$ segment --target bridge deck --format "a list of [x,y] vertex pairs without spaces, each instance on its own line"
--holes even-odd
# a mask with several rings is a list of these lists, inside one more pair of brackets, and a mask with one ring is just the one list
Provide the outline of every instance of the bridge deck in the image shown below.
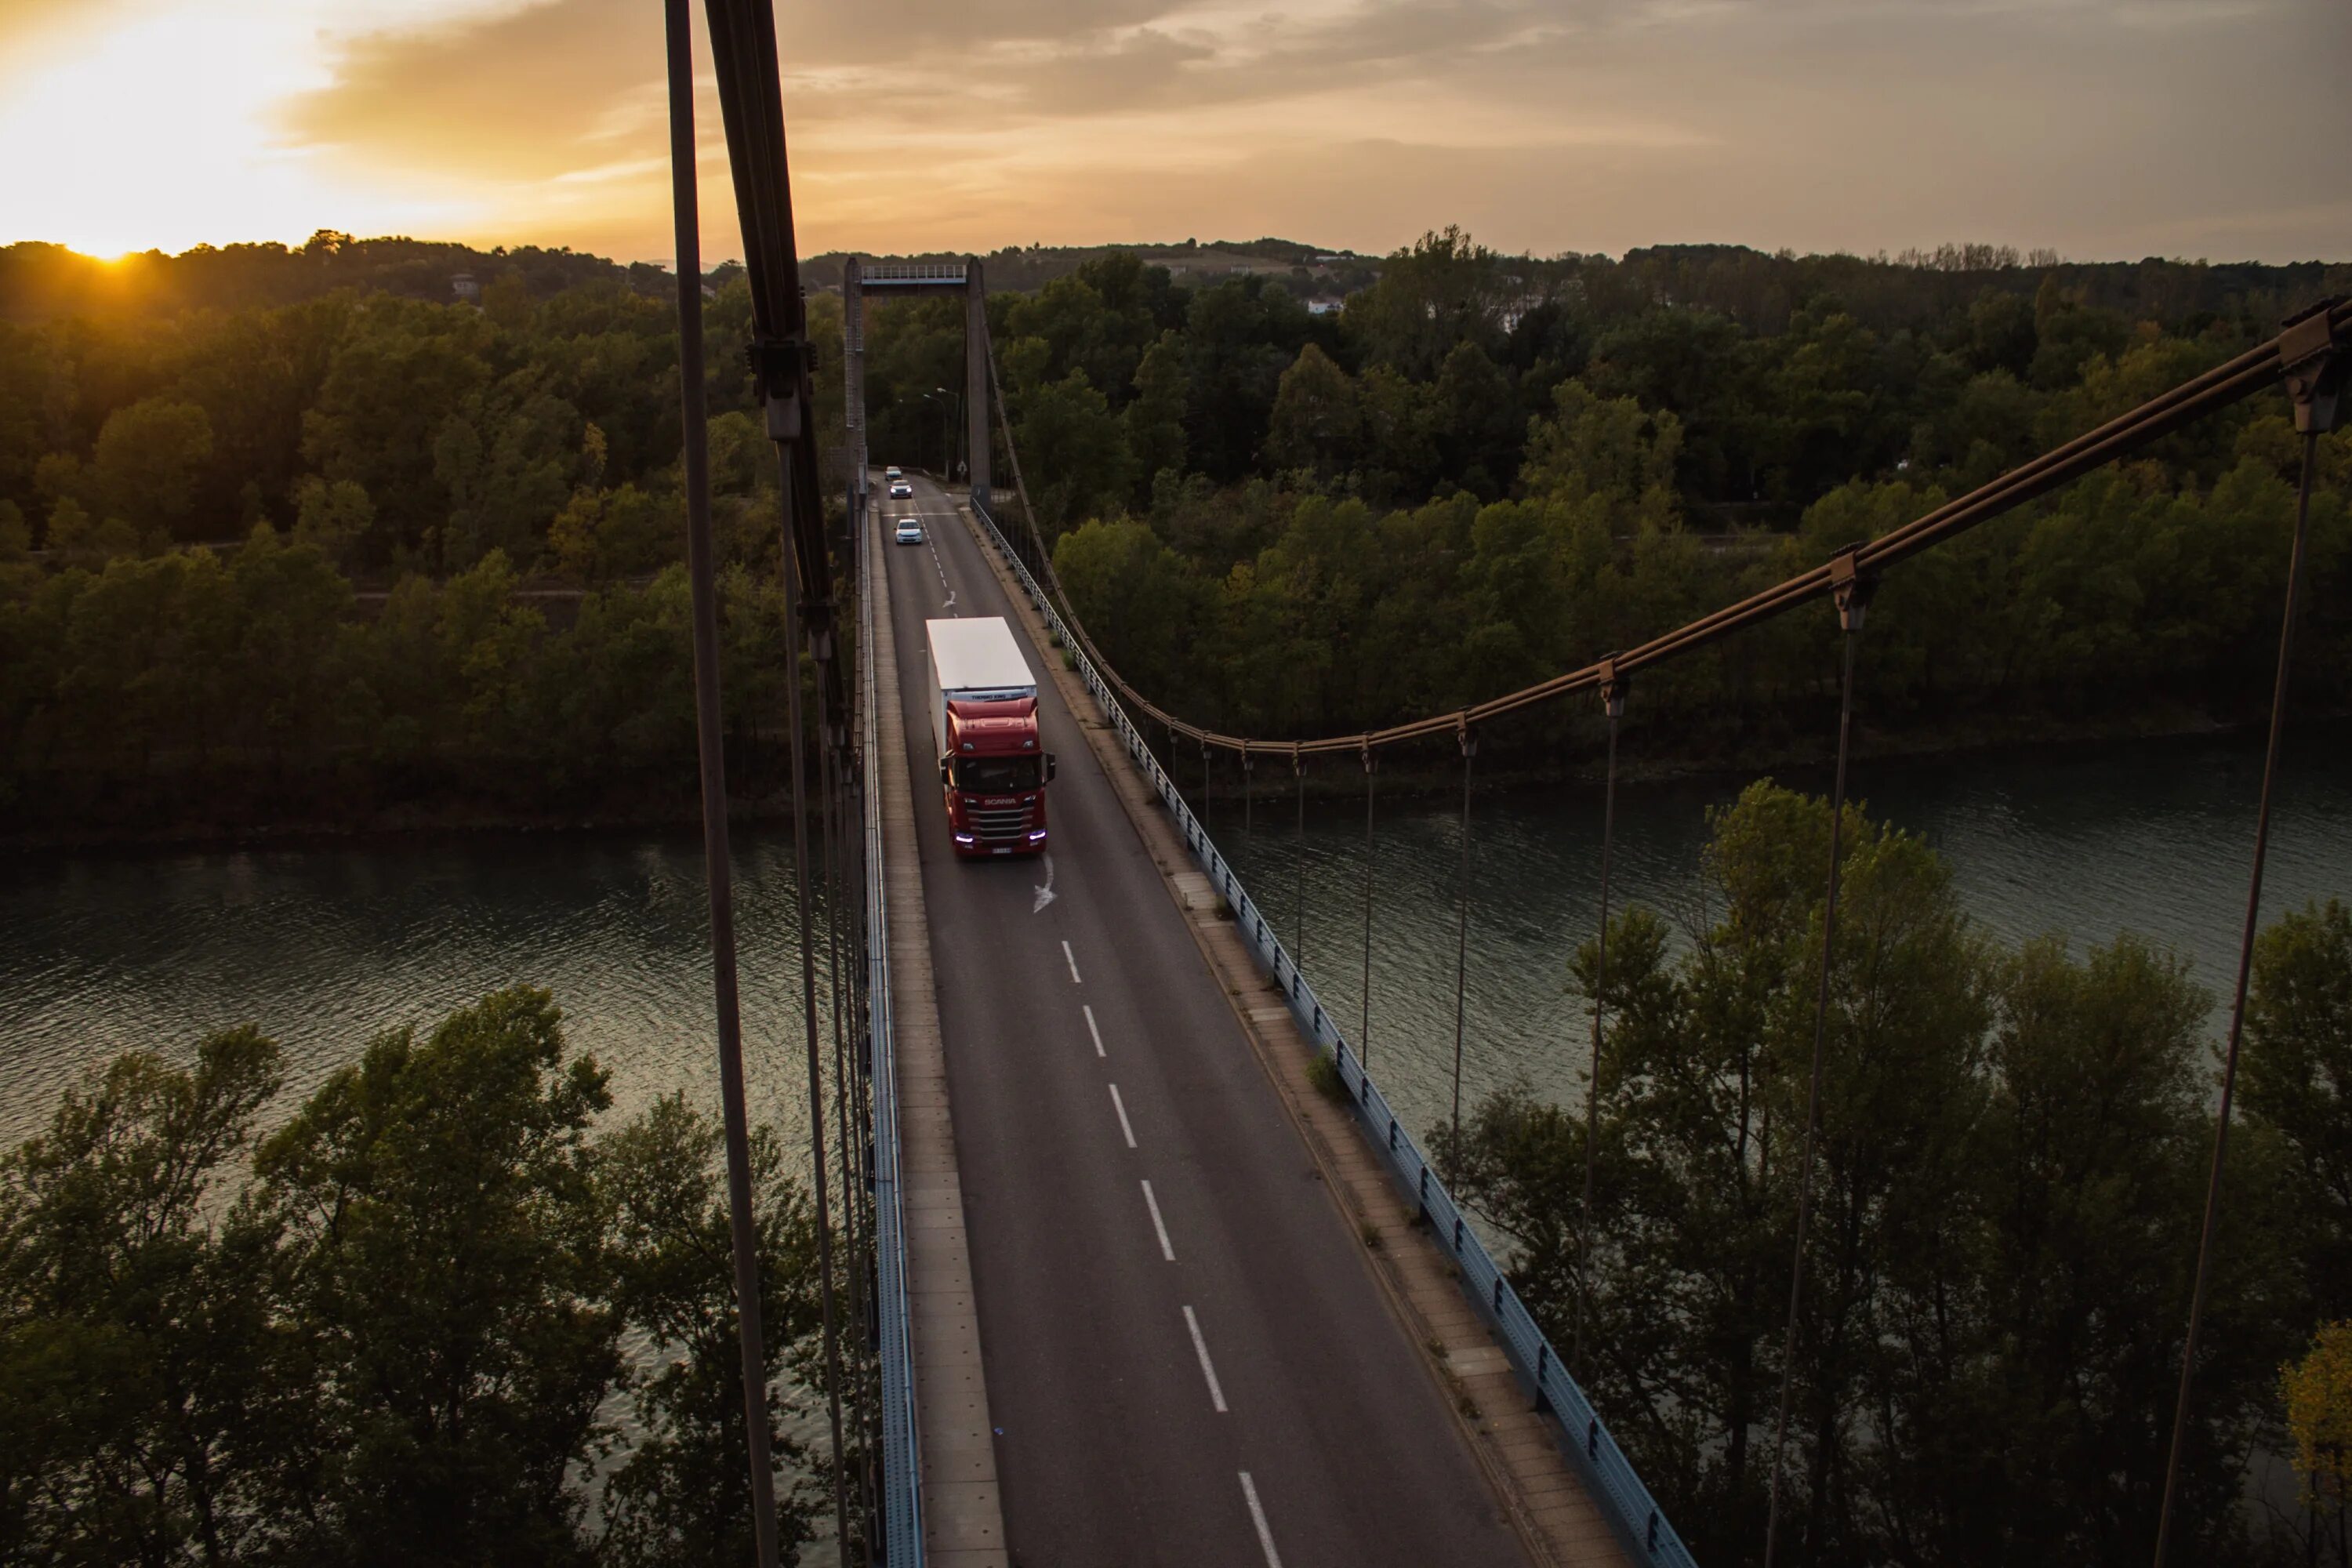
[[1046,745],[1058,755],[1052,862],[955,862],[932,797],[920,622],[939,614],[995,614],[1022,624],[942,492],[921,481],[915,502],[885,504],[926,516],[926,545],[887,548],[903,748],[929,929],[961,1199],[1007,1550],[1030,1568],[1102,1563],[1355,1565],[1525,1563],[1528,1558],[1262,1068],[1067,704],[1049,681],[1039,690]]

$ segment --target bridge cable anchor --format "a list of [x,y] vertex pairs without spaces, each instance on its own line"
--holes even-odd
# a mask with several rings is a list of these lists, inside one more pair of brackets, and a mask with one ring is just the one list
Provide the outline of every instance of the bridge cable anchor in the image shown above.
[[2300,435],[2326,434],[2336,428],[2340,407],[2340,395],[2348,372],[2352,372],[2352,346],[2336,342],[2331,313],[2344,303],[2344,296],[2326,298],[2287,320],[2279,340],[2284,388],[2294,405],[2295,426]]
[[1829,563],[1833,598],[1843,631],[1856,634],[1864,627],[1865,614],[1879,582],[1876,573],[1865,571],[1858,563],[1858,552],[1865,547],[1865,542],[1848,545],[1833,555]]
[[767,436],[774,441],[797,441],[800,432],[798,394],[803,379],[814,375],[817,362],[816,345],[806,338],[754,334],[745,344],[746,363],[766,411]]

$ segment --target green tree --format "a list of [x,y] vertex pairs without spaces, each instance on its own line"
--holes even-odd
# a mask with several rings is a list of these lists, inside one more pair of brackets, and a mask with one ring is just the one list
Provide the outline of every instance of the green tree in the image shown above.
[[[720,1131],[674,1094],[600,1145],[599,1179],[609,1215],[615,1303],[651,1342],[659,1364],[633,1389],[633,1409],[641,1435],[605,1486],[601,1559],[624,1565],[740,1563],[751,1553],[751,1511],[744,1447],[744,1408]],[[818,1500],[806,1454],[784,1434],[787,1405],[780,1390],[790,1352],[821,1329],[814,1221],[805,1199],[785,1173],[782,1149],[771,1130],[761,1127],[751,1137],[772,1454],[775,1455],[780,1546],[787,1563],[811,1537]]]
[[449,494],[450,510],[441,550],[442,563],[450,570],[468,567],[495,549],[525,564],[537,558],[547,528],[570,496],[576,479],[593,483],[603,468],[604,444],[593,425],[583,427],[574,408],[559,399],[509,381],[498,394],[448,417],[434,445],[434,474]]
[[1074,371],[1060,380],[1037,387],[1019,404],[1014,428],[1026,471],[1037,477],[1029,490],[1049,542],[1066,529],[1121,506],[1133,487],[1132,468],[1122,428],[1103,395],[1092,386],[1082,371]]
[[205,410],[188,403],[152,397],[120,409],[109,416],[98,438],[89,478],[92,493],[105,515],[124,520],[137,529],[183,533],[195,508],[198,482],[213,454],[213,433]]
[[568,1055],[556,1006],[545,992],[516,987],[449,1016],[423,1038],[406,1027],[377,1037],[358,1064],[337,1071],[259,1151],[260,1202],[284,1229],[302,1314],[322,1362],[317,1412],[327,1438],[315,1456],[313,1563],[425,1560],[457,1563],[586,1562],[580,1500],[566,1473],[593,1457],[606,1434],[598,1405],[620,1373],[619,1315],[603,1298],[598,1265],[601,1215],[587,1129],[610,1101],[605,1075],[591,1058]]
[[1109,522],[1093,520],[1066,534],[1053,546],[1054,569],[1108,657],[1132,680],[1167,682],[1180,665],[1184,646],[1195,629],[1201,592],[1183,562],[1142,523],[1125,519]]
[[1494,316],[1505,287],[1495,254],[1454,225],[1431,233],[1386,258],[1377,283],[1349,299],[1345,311],[1349,328],[1367,346],[1370,358],[1418,381],[1433,380],[1458,344],[1477,343],[1483,350],[1497,345],[1500,336]]
[[[2352,1322],[2324,1323],[2306,1354],[2280,1370],[2280,1395],[2285,1410],[2294,1467],[2303,1483],[2305,1500],[2315,1515],[2328,1514],[2340,1565],[2352,1552]],[[2315,1562],[2326,1528],[2315,1523],[2310,1544]]]
[[465,319],[425,322],[414,312],[377,313],[336,352],[314,405],[303,413],[303,457],[322,478],[361,484],[377,509],[377,528],[365,551],[371,562],[426,561],[429,534],[439,527],[452,502],[445,482],[437,477],[436,437],[452,416],[485,388],[490,379],[484,324]]
[[2246,1019],[2242,1092],[2247,1113],[2277,1131],[2292,1161],[2299,1213],[2296,1229],[2312,1297],[2320,1315],[2333,1320],[2352,1304],[2352,910],[2335,899],[2282,916],[2258,938]]
[[1271,414],[1265,450],[1269,461],[1278,468],[1303,470],[1325,480],[1350,468],[1361,438],[1362,416],[1355,381],[1318,345],[1311,342],[1300,349],[1297,359],[1282,374]]
[[47,1130],[0,1161],[0,1554],[16,1563],[216,1563],[260,1560],[289,1532],[278,1466],[305,1437],[303,1363],[276,1316],[287,1282],[277,1264],[273,1222],[249,1204],[235,1201],[235,1163],[280,1079],[278,1047],[249,1027],[208,1036],[184,1068],[148,1053],[128,1053],[66,1095]]
[[1181,474],[1186,458],[1186,384],[1181,339],[1173,330],[1165,331],[1143,353],[1134,376],[1136,396],[1121,415],[1128,447],[1135,466],[1139,485],[1149,488],[1162,470]]
[[316,546],[331,562],[350,563],[374,522],[374,510],[364,488],[352,480],[330,481],[314,475],[299,480],[294,492],[297,513],[292,537],[296,543]]

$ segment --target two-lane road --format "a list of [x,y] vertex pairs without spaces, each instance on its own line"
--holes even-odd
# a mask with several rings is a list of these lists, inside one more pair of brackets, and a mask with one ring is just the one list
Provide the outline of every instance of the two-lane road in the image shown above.
[[886,542],[898,516],[922,516],[924,545],[886,545],[906,737],[986,1378],[1010,1560],[1019,1567],[1354,1568],[1521,1563],[1527,1560],[1311,1161],[1037,649],[1022,642],[1039,680],[1044,742],[1060,765],[1050,793],[1051,858],[958,862],[932,784],[923,620],[950,615],[1000,616],[1022,628],[976,544],[938,487],[918,479],[913,501],[879,500]]

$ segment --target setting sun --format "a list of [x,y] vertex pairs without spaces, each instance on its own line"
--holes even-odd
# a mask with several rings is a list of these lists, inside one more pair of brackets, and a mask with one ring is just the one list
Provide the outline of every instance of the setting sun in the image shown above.
[[98,257],[237,239],[297,241],[322,226],[377,231],[415,224],[463,220],[459,205],[411,199],[331,178],[315,150],[289,145],[274,128],[274,105],[329,80],[313,42],[261,11],[190,7],[147,13],[110,30],[55,40],[44,58],[10,82],[0,112],[0,201],[13,237],[44,237]]

